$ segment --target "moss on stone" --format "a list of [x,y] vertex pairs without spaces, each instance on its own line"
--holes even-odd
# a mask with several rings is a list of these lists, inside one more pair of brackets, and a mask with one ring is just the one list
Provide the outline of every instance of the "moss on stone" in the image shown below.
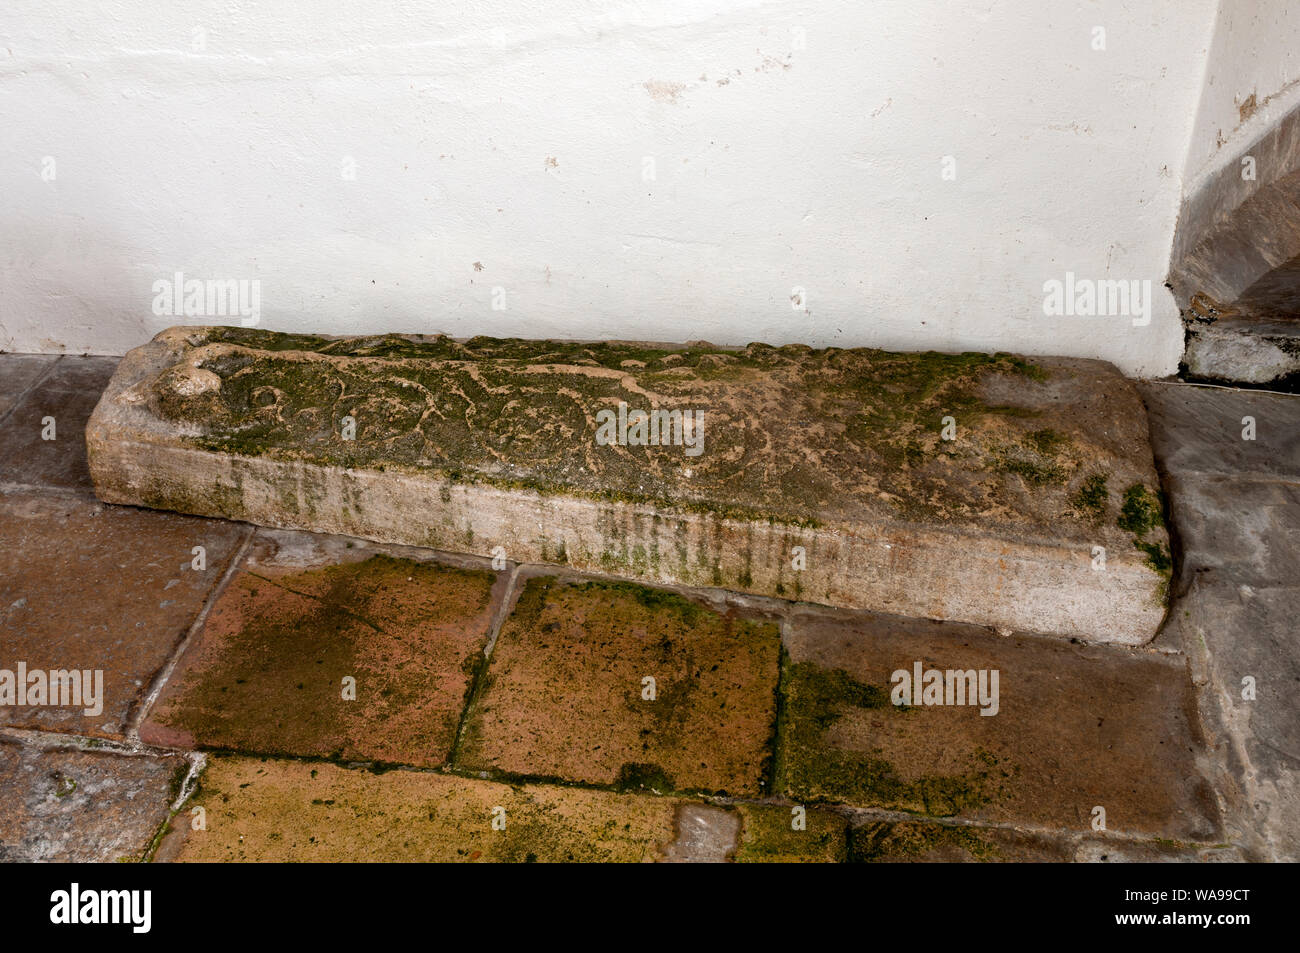
[[1133,534],[1138,540],[1154,528],[1164,526],[1162,500],[1140,483],[1132,485],[1125,490],[1117,523],[1119,528]]
[[1071,505],[1076,513],[1094,524],[1099,524],[1104,521],[1109,504],[1108,479],[1104,474],[1093,474],[1086,478],[1080,488],[1070,500]]
[[[153,722],[190,733],[202,747],[354,760],[403,761],[420,765],[440,764],[452,744],[469,681],[464,668],[486,641],[486,630],[438,636],[439,627],[466,623],[485,611],[494,576],[490,573],[375,554],[365,561],[311,569],[271,579],[248,570],[237,575],[206,624],[203,653],[151,716]],[[342,677],[356,678],[358,701],[342,699]],[[458,674],[464,687],[458,692],[445,690]]]
[[1155,597],[1160,605],[1167,605],[1172,577],[1173,562],[1171,551],[1164,542],[1146,540],[1147,533],[1165,526],[1163,495],[1151,492],[1145,485],[1138,483],[1126,489],[1117,523],[1119,528],[1132,534],[1134,546],[1145,554],[1144,562],[1160,578]]
[[625,763],[620,769],[613,788],[620,793],[637,793],[652,792],[658,794],[668,793],[676,790],[676,786],[672,780],[659,765],[647,763]]
[[[617,599],[627,598],[652,613],[668,612],[674,615],[681,624],[688,627],[694,626],[708,610],[692,600],[668,590],[626,582],[606,580],[590,580],[569,584],[575,592],[590,595],[608,596]],[[540,599],[546,587],[545,583],[534,588],[534,598]],[[530,585],[537,580],[529,580]]]
[[1005,781],[1016,771],[987,752],[976,752],[967,771],[951,775],[927,775],[907,780],[891,762],[870,751],[848,750],[836,744],[829,736],[835,723],[859,710],[872,710],[881,718],[907,718],[910,710],[891,703],[887,688],[863,683],[839,669],[826,669],[812,662],[790,662],[782,672],[782,721],[777,753],[777,775],[779,788],[793,798],[907,811],[935,816],[951,816],[986,805],[998,796]]
[[168,794],[168,804],[174,804],[179,797],[183,790],[185,781],[189,774],[190,766],[188,762],[183,761],[175,767],[169,779]]
[[[335,466],[428,473],[449,483],[473,483],[546,495],[559,493],[729,519],[817,528],[828,511],[894,508],[907,519],[946,521],[982,509],[1004,492],[993,476],[1016,471],[1034,486],[1059,481],[1056,465],[1036,459],[1056,452],[1063,438],[1049,427],[1029,432],[1022,452],[1002,455],[980,435],[983,419],[1013,420],[1033,411],[985,403],[980,388],[996,375],[1016,377],[1030,387],[1048,378],[1044,368],[1008,354],[901,354],[874,350],[752,344],[742,349],[475,338],[465,342],[393,334],[339,339],[238,328],[214,328],[194,333],[193,368],[217,375],[221,386],[198,394],[176,386],[171,368],[153,383],[154,409],[164,417],[197,429],[192,445],[214,451]],[[594,413],[621,403],[640,409],[693,410],[703,413],[707,453],[697,461],[678,447],[596,446]],[[961,420],[962,450],[939,441],[940,419],[949,414]],[[932,464],[943,457],[975,475],[975,483],[953,482]],[[825,434],[815,455],[806,454],[801,426],[810,421]],[[609,570],[636,568],[636,553],[614,553]],[[344,439],[344,418],[355,421],[355,439]],[[766,413],[779,404],[787,413]]]
[[1037,453],[1028,454],[1017,448],[1004,448],[995,454],[996,468],[1004,472],[1019,475],[1030,487],[1040,487],[1064,482],[1066,475],[1065,470],[1055,461],[1045,460]]
[[865,863],[920,859],[938,853],[937,859],[950,859],[953,852],[965,854],[970,860],[989,861],[997,859],[1000,853],[996,845],[982,832],[974,828],[929,822],[909,821],[900,822],[878,821],[863,824],[852,829],[849,837],[848,858],[851,863]]
[[804,829],[795,829],[793,806],[742,803],[735,806],[743,818],[739,844],[733,859],[739,863],[776,863],[843,862],[847,849],[847,822],[845,818],[831,811],[801,806]]
[[999,471],[1018,475],[1031,487],[1041,487],[1065,482],[1069,474],[1069,468],[1061,456],[1070,443],[1069,439],[1054,429],[1046,428],[1025,433],[1018,444],[996,446],[993,452],[993,467]]
[[1049,428],[1045,428],[1031,432],[1025,436],[1024,441],[1039,453],[1049,456],[1054,456],[1068,443],[1068,439],[1057,431]]
[[824,731],[842,716],[846,707],[873,709],[885,708],[891,704],[888,691],[880,687],[863,683],[842,669],[827,669],[810,662],[788,662],[783,679],[783,689],[786,696],[797,700],[800,714],[808,719],[818,729]]
[[[986,404],[977,394],[978,385],[988,374],[1014,374],[1041,381],[1045,375],[1041,368],[1009,355],[972,353],[946,354],[937,352],[901,353],[868,350],[869,359],[857,363],[832,386],[833,391],[856,398],[862,407],[846,424],[846,437],[869,447],[890,467],[917,468],[937,446],[941,419],[945,416],[968,419],[1004,409]],[[849,366],[844,359],[839,366]]]

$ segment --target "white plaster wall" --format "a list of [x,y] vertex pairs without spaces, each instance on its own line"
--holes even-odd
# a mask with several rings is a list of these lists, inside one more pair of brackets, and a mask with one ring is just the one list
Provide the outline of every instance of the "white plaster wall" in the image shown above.
[[[0,349],[121,353],[178,320],[152,314],[153,282],[182,270],[188,277],[260,279],[263,327],[343,333],[388,330],[506,335],[862,345],[909,349],[998,349],[1109,358],[1130,374],[1172,373],[1183,343],[1176,310],[1162,284],[1216,6],[1214,0],[684,0],[497,0],[281,3],[9,0],[0,11]],[[1152,324],[1135,328],[1127,318],[1045,318],[1042,283],[1068,271],[1090,278],[1151,279],[1157,298]],[[956,157],[957,180],[940,179],[942,156]],[[356,160],[355,182],[340,177],[344,156]],[[1106,51],[1092,50],[1094,26],[1106,29]],[[654,157],[657,178],[643,182],[643,158]],[[493,287],[505,288],[506,310],[493,310]],[[56,178],[42,178],[44,157],[55,159]],[[794,287],[807,289],[803,308],[791,307]]]
[[1213,38],[1206,61],[1204,82],[1189,150],[1186,172],[1188,194],[1226,163],[1236,161],[1241,151],[1300,103],[1300,5],[1294,0],[1220,0],[1214,26]]

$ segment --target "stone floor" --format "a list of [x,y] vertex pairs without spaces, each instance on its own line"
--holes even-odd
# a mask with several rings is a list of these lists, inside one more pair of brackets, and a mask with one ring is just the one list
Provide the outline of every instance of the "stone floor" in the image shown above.
[[[1300,859],[1300,642],[1293,622],[1300,607],[1300,398],[1158,383],[1143,385],[1179,561],[1169,618],[1152,644],[1130,647],[793,603],[714,590],[668,590],[536,564],[524,565],[102,504],[90,493],[82,429],[116,359],[0,354],[0,859],[595,861],[1216,861]],[[19,704],[3,695],[3,671],[102,671],[102,692],[74,704]],[[938,704],[922,693],[894,705],[891,674],[917,669],[997,673],[998,683],[971,681],[970,705]]]

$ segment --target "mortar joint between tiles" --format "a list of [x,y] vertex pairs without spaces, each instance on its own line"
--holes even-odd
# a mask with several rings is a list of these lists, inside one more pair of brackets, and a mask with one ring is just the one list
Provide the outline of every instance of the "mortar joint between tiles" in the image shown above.
[[250,525],[246,528],[244,536],[222,574],[209,591],[198,613],[183,637],[173,649],[164,665],[151,682],[148,692],[130,719],[126,732],[126,738],[139,744],[139,728],[147,718],[151,710],[189,646],[203,626],[212,608],[225,590],[230,580],[237,571],[256,534],[257,527]]

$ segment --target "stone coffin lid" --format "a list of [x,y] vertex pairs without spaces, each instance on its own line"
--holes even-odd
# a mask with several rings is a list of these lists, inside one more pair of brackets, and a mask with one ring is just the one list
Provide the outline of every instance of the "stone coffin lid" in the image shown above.
[[1161,620],[1168,558],[1144,409],[1133,385],[1103,361],[982,354],[894,353],[865,349],[567,342],[401,335],[337,338],[228,327],[170,329],[125,357],[86,428],[92,473],[100,499],[487,555],[500,547],[510,560],[555,562],[661,582],[724,587],[761,594],[1129,643],[1149,640]]

